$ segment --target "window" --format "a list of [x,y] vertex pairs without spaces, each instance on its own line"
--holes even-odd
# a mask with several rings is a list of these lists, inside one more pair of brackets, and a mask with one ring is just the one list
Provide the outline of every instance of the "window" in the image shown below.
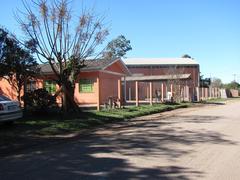
[[81,79],[79,82],[79,91],[82,93],[88,93],[93,92],[93,85],[94,81],[91,79]]
[[44,87],[49,93],[54,94],[56,91],[56,82],[52,80],[45,80],[44,83]]

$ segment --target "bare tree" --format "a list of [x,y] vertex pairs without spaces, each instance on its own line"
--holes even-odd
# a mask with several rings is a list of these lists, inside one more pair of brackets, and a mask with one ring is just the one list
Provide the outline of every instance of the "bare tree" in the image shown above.
[[43,63],[48,63],[51,67],[61,91],[63,95],[63,109],[65,113],[71,109],[76,109],[77,106],[74,100],[74,94],[75,82],[81,68],[84,67],[84,61],[89,58],[96,59],[101,53],[101,51],[97,52],[95,51],[104,41],[108,33],[108,31],[104,24],[104,18],[94,14],[93,10],[83,10],[78,17],[74,17],[74,13],[70,8],[70,0],[56,0],[52,1],[46,0],[33,0],[31,1],[23,1],[25,11],[23,12],[17,13],[16,17],[28,39],[29,39],[28,44],[36,53],[39,59]]
[[211,81],[213,82],[211,82],[211,86],[215,88],[221,88],[223,85],[222,80],[219,78],[214,77],[214,79],[213,77]]
[[172,96],[173,100],[177,102],[181,102],[183,99],[182,100],[182,95],[183,91],[182,86],[185,85],[183,81],[182,82],[181,77],[184,73],[184,69],[183,67],[173,66],[171,67],[169,67],[166,73],[168,76],[169,74],[169,79],[167,81],[167,88],[170,89],[172,84]]

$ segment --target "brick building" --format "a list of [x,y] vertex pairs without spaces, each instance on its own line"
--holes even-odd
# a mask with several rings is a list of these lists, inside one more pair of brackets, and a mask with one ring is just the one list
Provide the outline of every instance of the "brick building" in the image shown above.
[[132,77],[127,77],[125,80],[124,92],[124,96],[126,101],[136,100],[136,86],[135,82],[138,81],[139,90],[138,91],[139,100],[148,100],[150,97],[150,88],[149,83],[152,82],[152,92],[155,99],[159,96],[160,100],[170,99],[168,98],[173,95],[175,89],[179,89],[180,94],[183,100],[189,101],[197,97],[196,87],[199,87],[199,65],[196,60],[189,58],[128,58],[123,60],[126,65],[131,73],[132,73]]

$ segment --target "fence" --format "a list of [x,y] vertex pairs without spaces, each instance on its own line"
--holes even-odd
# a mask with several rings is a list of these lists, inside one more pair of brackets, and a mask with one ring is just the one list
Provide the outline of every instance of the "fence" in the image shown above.
[[224,98],[235,97],[239,97],[239,92],[238,90],[230,89],[230,90],[218,88],[213,88],[209,87],[211,88],[196,88],[196,91],[198,95],[198,100],[206,100],[214,98]]

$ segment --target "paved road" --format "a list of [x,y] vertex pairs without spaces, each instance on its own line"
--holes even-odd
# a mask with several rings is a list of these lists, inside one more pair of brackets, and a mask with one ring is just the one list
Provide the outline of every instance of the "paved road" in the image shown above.
[[39,180],[56,179],[60,180],[65,179],[69,180],[74,179],[97,179],[101,180],[106,179],[179,179],[240,179],[240,101],[235,101],[225,105],[209,106],[201,108],[185,109],[143,117],[116,125],[110,128],[99,130],[91,135],[79,137],[73,141],[56,145],[56,144],[43,149],[37,149],[33,152],[28,152],[6,157],[0,159],[0,179],[35,179]]

